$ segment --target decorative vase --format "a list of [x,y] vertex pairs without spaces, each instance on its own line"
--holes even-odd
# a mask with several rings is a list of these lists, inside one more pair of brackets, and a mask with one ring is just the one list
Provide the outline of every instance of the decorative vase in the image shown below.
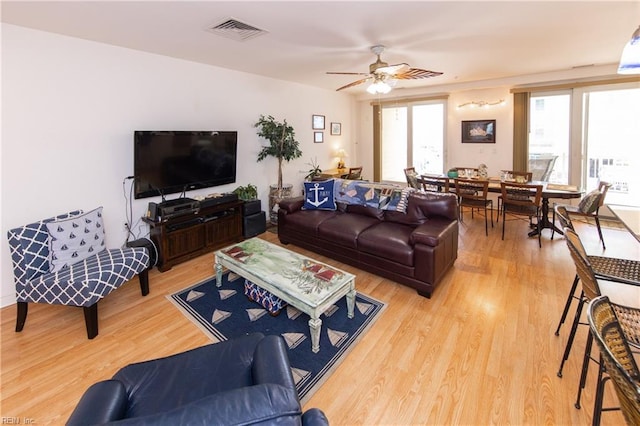
[[456,178],[458,177],[458,173],[457,170],[451,170],[447,172],[448,177],[451,178]]
[[292,184],[283,184],[282,189],[279,189],[277,184],[270,184],[269,201],[269,212],[270,222],[275,225],[277,223],[278,218],[279,202],[283,199],[292,197]]

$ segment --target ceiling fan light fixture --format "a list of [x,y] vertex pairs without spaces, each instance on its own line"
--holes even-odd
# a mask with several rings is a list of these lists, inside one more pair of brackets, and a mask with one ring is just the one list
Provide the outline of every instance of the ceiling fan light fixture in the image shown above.
[[631,38],[624,47],[618,69],[618,74],[640,74],[640,27],[639,25],[631,37]]
[[383,81],[378,80],[374,82],[367,88],[367,92],[371,94],[386,94],[390,92],[391,88],[388,84]]

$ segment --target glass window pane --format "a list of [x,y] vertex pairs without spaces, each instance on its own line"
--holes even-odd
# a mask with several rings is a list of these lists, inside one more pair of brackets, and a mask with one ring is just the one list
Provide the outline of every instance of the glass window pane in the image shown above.
[[594,91],[585,95],[588,115],[586,129],[587,161],[587,191],[596,188],[600,179],[613,184],[607,194],[605,203],[635,206],[640,206],[640,174],[638,170],[640,166],[640,89],[628,89],[626,90]]
[[381,162],[382,166],[381,175],[382,180],[402,182],[407,182],[403,171],[407,166],[407,131],[408,127],[407,122],[407,107],[386,107],[382,109],[382,143]]
[[416,105],[412,107],[413,121],[412,133],[413,139],[413,165],[419,173],[430,173],[439,174],[444,172],[444,155],[443,151],[444,143],[444,103],[436,103],[438,104]]
[[[530,104],[529,164],[529,171],[534,173],[533,179],[568,185],[569,175],[570,109],[571,98],[569,93],[563,94],[532,96]],[[548,170],[547,166],[552,167]]]

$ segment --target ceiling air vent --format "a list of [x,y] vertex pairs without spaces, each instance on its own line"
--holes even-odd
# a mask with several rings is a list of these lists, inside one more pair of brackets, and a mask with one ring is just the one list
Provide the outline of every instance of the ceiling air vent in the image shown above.
[[260,29],[232,18],[229,18],[207,29],[208,31],[237,41],[245,41],[268,32]]

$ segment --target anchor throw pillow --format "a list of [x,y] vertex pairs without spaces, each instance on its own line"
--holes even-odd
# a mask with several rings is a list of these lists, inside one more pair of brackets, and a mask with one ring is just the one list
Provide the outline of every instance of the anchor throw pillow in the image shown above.
[[336,204],[334,194],[334,179],[330,179],[325,181],[318,181],[304,182],[304,202],[303,209],[308,210],[313,210],[317,209],[322,210],[336,210]]
[[91,211],[81,215],[62,220],[46,223],[47,229],[50,236],[49,240],[50,260],[50,272],[56,272],[65,267],[81,261],[105,249],[105,236],[102,215],[102,206]]

